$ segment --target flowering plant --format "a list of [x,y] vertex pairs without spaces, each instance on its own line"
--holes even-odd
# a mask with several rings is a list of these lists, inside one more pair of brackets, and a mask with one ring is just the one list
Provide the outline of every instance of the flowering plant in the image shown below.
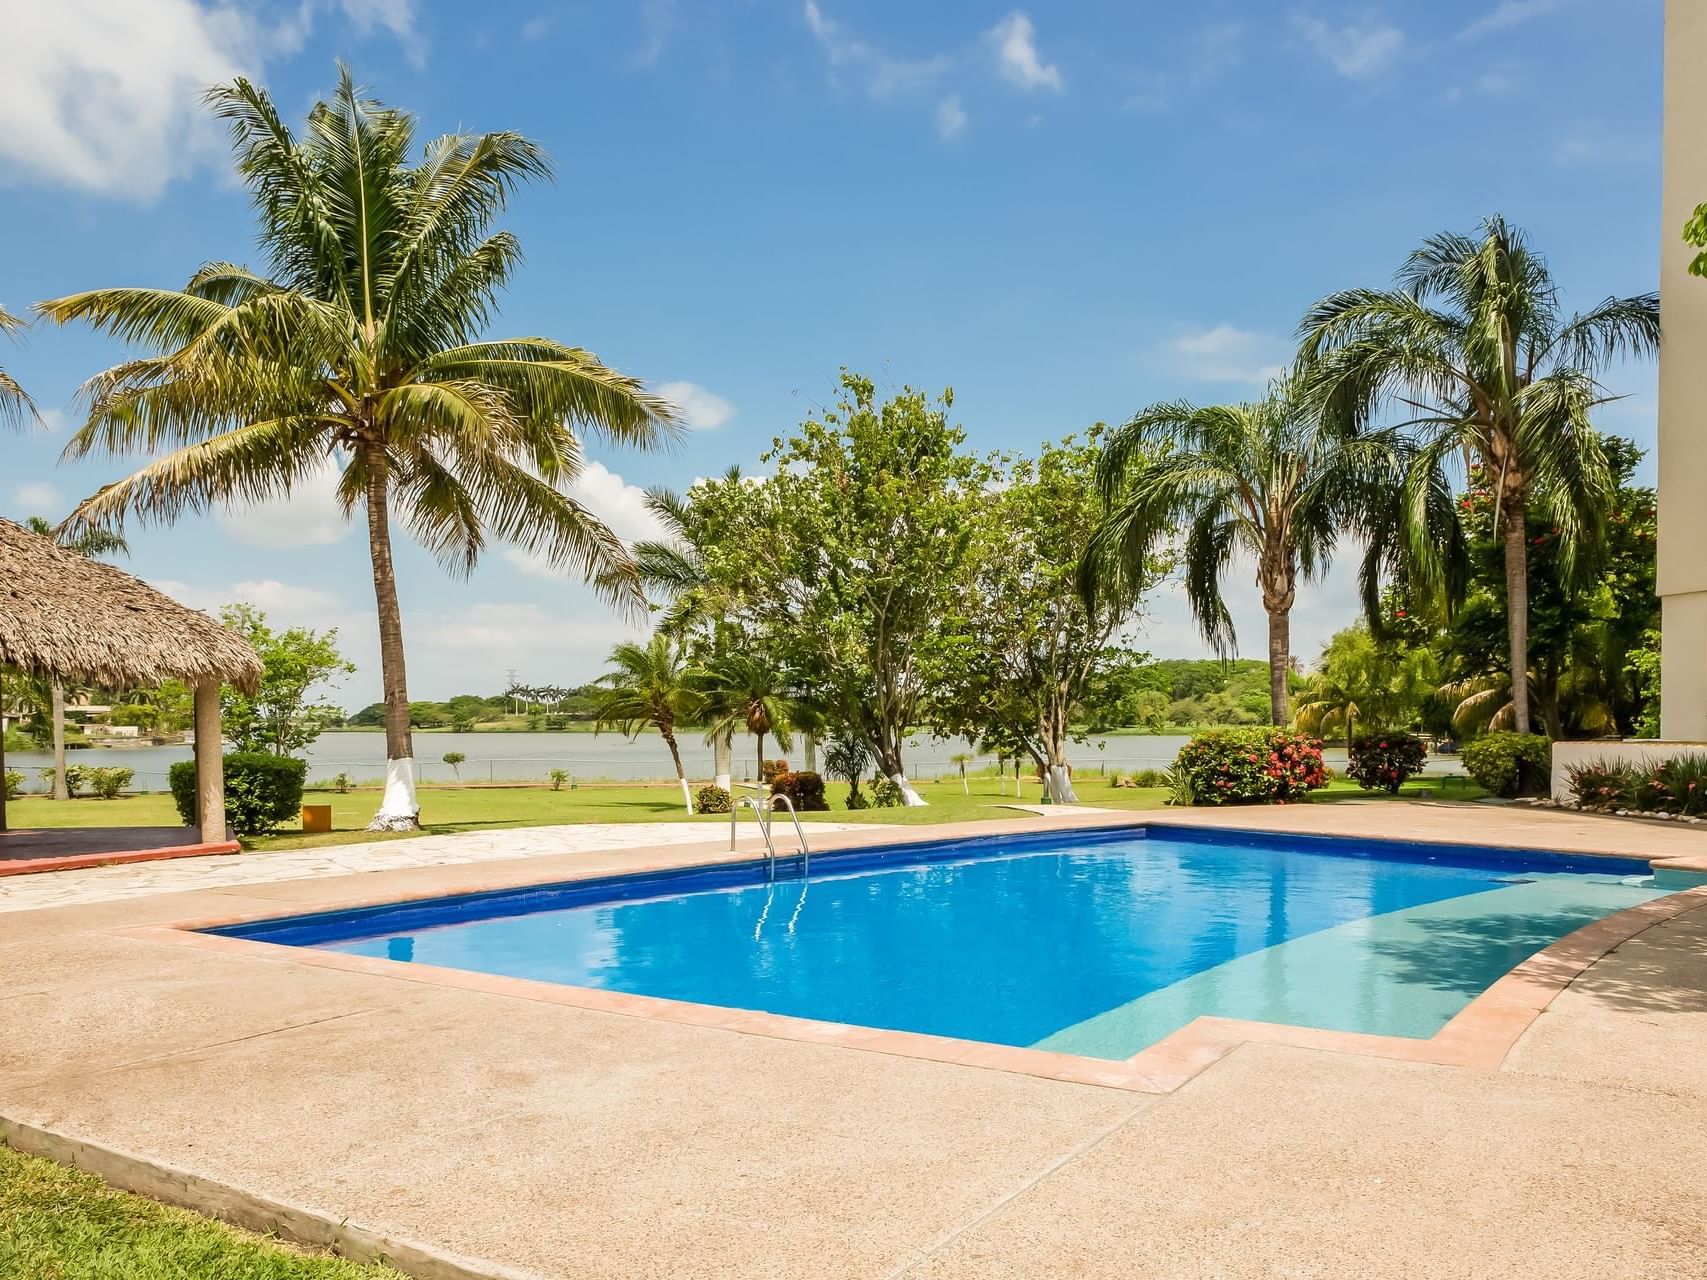
[[1181,749],[1175,766],[1190,783],[1191,793],[1198,804],[1285,803],[1327,784],[1320,739],[1278,728],[1216,730],[1196,735]]
[[1350,746],[1348,773],[1365,790],[1383,790],[1396,795],[1403,782],[1421,771],[1426,757],[1426,749],[1421,739],[1409,732],[1368,734],[1354,739]]

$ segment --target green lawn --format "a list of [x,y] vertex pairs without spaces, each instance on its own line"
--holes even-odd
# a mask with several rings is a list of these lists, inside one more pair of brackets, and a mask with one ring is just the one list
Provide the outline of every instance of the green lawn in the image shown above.
[[110,1189],[94,1176],[0,1146],[0,1276],[34,1280],[185,1280],[190,1277],[216,1277],[220,1280],[402,1280],[395,1270],[298,1250],[173,1207]]
[[[674,784],[612,784],[554,791],[542,784],[535,786],[491,787],[426,786],[420,792],[426,835],[478,829],[578,823],[657,821],[727,822],[726,815],[685,816]],[[994,777],[972,777],[968,796],[958,780],[918,783],[919,792],[931,803],[925,808],[845,810],[846,785],[830,786],[831,812],[802,816],[807,820],[916,825],[1015,817],[1015,811],[998,807],[1002,799],[1013,800],[1011,779],[1003,796]],[[14,828],[75,826],[172,825],[178,822],[169,795],[147,794],[107,801],[85,798],[62,803],[32,795],[8,804],[9,821]],[[359,841],[411,838],[406,835],[374,835],[361,830],[379,803],[378,789],[357,789],[345,794],[315,791],[305,797],[307,803],[333,805],[333,833],[309,835],[290,829],[246,842],[259,849],[299,848]],[[1082,804],[1128,810],[1162,809],[1166,794],[1161,788],[1112,788],[1098,775],[1087,774],[1075,781]],[[1484,793],[1464,779],[1415,779],[1407,785],[1401,799],[1425,789],[1444,799],[1474,799]],[[1354,784],[1338,778],[1314,797],[1314,802],[1388,798],[1358,789]],[[1020,799],[1036,804],[1041,789],[1029,781]]]

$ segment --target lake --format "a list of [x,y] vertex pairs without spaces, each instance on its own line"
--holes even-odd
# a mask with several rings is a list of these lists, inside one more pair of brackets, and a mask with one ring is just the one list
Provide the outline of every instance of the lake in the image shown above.
[[[651,732],[631,741],[615,733],[598,735],[580,732],[492,733],[417,732],[414,739],[418,765],[423,781],[451,781],[457,775],[441,756],[453,751],[465,754],[459,776],[466,781],[545,780],[554,769],[563,769],[579,780],[648,780],[674,777],[669,754],[661,739]],[[1069,746],[1069,759],[1079,771],[1166,769],[1188,738],[1187,734],[1097,736]],[[380,780],[385,769],[383,733],[327,733],[308,750],[309,782],[327,781],[342,771],[358,782]],[[70,763],[133,768],[135,790],[166,790],[169,765],[192,756],[189,746],[100,747],[69,751]],[[905,757],[913,778],[945,777],[958,771],[950,756],[974,750],[965,739],[938,739],[922,734],[910,740]],[[714,754],[692,731],[678,740],[690,779],[711,779]],[[735,778],[751,780],[755,771],[752,737],[740,734],[735,743]],[[7,754],[7,765],[32,775],[53,763],[49,754],[26,752]],[[1457,758],[1430,758],[1428,772],[1458,771]],[[1345,750],[1329,748],[1323,753],[1331,766],[1344,769]],[[978,754],[972,770],[994,766],[994,756]],[[801,764],[799,738],[788,758]],[[767,756],[777,756],[774,740],[767,739]]]

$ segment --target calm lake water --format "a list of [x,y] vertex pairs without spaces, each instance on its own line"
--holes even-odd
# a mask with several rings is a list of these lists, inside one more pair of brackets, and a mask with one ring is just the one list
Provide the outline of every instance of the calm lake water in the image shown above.
[[[459,777],[469,781],[543,780],[555,769],[563,769],[579,780],[638,780],[674,777],[668,750],[654,733],[630,741],[615,733],[465,733],[435,732],[415,734],[415,751],[423,781],[451,781],[456,773],[441,760],[448,751],[465,754]],[[1187,735],[1116,735],[1069,746],[1069,758],[1078,771],[1161,769],[1170,766]],[[309,782],[326,781],[342,771],[359,783],[383,777],[385,753],[383,733],[327,733],[308,750]],[[72,764],[133,768],[137,790],[165,790],[169,765],[192,756],[188,746],[149,747],[95,747],[68,752]],[[911,740],[906,755],[909,775],[918,779],[956,773],[952,755],[974,750],[965,739],[939,739],[923,734]],[[710,780],[714,754],[695,732],[679,739],[689,777]],[[735,742],[735,777],[751,779],[755,772],[752,737],[741,735]],[[33,776],[51,762],[50,754],[9,752],[5,764]],[[1457,761],[1429,759],[1429,771],[1458,770]],[[1330,747],[1323,753],[1331,765],[1343,768],[1345,752]],[[994,766],[994,756],[978,755],[973,770]],[[802,743],[796,738],[793,752],[784,753],[800,765]],[[774,741],[767,739],[766,756],[776,756]]]

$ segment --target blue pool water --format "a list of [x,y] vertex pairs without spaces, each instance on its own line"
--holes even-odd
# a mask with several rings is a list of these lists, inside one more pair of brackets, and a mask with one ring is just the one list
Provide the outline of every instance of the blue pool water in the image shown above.
[[1656,895],[1643,862],[1537,853],[1151,827],[1149,835],[1127,831],[991,837],[816,858],[810,876],[767,883],[758,864],[452,898],[232,927],[217,932],[354,954],[834,1021],[1116,1058],[1129,1056],[1205,1013],[1393,1035],[1428,1036],[1513,965],[1581,925]]

